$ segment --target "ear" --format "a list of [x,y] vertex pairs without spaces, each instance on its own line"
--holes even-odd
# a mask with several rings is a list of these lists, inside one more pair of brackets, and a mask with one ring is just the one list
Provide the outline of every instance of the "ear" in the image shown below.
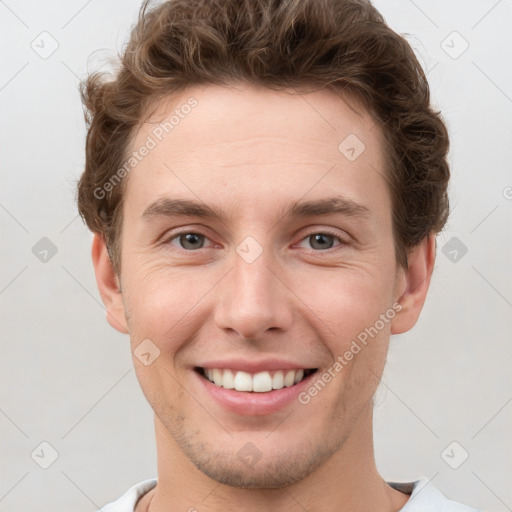
[[98,289],[107,312],[106,317],[109,324],[118,331],[125,334],[129,334],[122,296],[120,289],[120,282],[118,277],[115,273],[107,251],[105,240],[101,235],[95,234],[92,245],[92,257]]
[[401,304],[402,308],[393,319],[391,323],[391,334],[400,334],[409,331],[416,323],[424,304],[429,287],[435,261],[436,247],[435,234],[431,234],[424,238],[421,243],[410,250],[408,257],[408,269],[401,269],[401,275],[398,279],[399,283],[400,281],[397,301]]

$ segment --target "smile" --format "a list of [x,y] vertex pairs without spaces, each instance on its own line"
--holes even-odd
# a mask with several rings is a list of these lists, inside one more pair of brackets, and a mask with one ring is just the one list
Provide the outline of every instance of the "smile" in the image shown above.
[[284,387],[291,387],[299,383],[308,376],[317,371],[317,369],[297,369],[285,370],[263,371],[256,373],[250,373],[243,371],[238,371],[229,369],[207,368],[196,368],[197,372],[212,383],[219,387],[242,392],[248,392],[263,393],[281,389]]

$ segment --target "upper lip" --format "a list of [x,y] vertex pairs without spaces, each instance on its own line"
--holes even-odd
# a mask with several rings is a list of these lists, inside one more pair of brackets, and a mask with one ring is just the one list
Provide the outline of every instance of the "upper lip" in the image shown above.
[[303,364],[287,360],[274,359],[253,360],[241,359],[227,359],[211,361],[205,361],[194,366],[197,367],[211,369],[229,369],[237,371],[244,371],[248,373],[256,373],[265,371],[282,370],[312,369],[317,368],[308,364]]

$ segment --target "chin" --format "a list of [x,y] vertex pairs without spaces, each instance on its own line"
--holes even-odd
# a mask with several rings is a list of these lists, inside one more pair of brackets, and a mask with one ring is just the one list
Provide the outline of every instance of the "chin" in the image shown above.
[[[189,437],[182,437],[176,440],[185,455],[197,469],[216,482],[233,487],[247,489],[277,489],[292,485],[306,478],[331,457],[336,451],[335,443],[329,443],[318,440],[316,444],[297,441],[294,445],[281,443],[276,434],[274,445],[269,438],[261,442],[257,441],[253,443],[249,440],[240,441],[233,439],[229,445],[221,449],[216,445],[205,442],[199,442],[197,438]],[[260,450],[256,445],[265,446]],[[242,445],[240,449],[233,447]],[[250,440],[250,435],[244,437]]]

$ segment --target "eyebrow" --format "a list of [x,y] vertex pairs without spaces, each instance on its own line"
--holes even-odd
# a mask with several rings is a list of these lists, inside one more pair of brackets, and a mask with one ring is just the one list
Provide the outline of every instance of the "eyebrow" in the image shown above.
[[[352,200],[339,196],[315,200],[293,202],[283,208],[281,218],[288,217],[308,217],[324,215],[339,214],[352,217],[367,217],[370,211],[367,207]],[[156,201],[146,208],[142,214],[142,218],[146,219],[158,216],[187,216],[213,219],[223,222],[227,215],[221,211],[211,207],[199,201],[168,198],[163,198]]]

